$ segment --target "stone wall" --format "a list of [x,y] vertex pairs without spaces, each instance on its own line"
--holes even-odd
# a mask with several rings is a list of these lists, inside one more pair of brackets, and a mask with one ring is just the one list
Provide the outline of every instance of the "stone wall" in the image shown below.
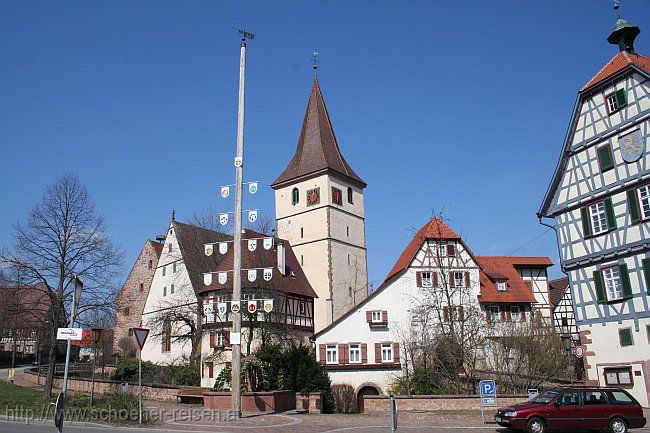
[[[179,387],[171,385],[161,385],[143,384],[143,398],[148,400],[169,401],[176,401],[176,397]],[[122,391],[123,383],[119,381],[100,380],[95,379],[95,394],[114,394]],[[68,389],[73,392],[90,393],[92,383],[91,379],[81,378],[68,378]],[[24,375],[25,380],[31,383],[41,385],[45,385],[45,376],[38,377],[34,372],[26,371]],[[54,377],[53,388],[63,389],[63,379],[60,377]],[[130,394],[138,394],[138,384],[129,384]]]
[[[396,396],[398,411],[428,411],[461,410],[480,410],[480,399],[478,395],[420,395],[416,396]],[[364,396],[364,413],[381,412],[389,412],[389,399],[385,396]],[[527,395],[511,395],[496,398],[500,407],[527,401]]]

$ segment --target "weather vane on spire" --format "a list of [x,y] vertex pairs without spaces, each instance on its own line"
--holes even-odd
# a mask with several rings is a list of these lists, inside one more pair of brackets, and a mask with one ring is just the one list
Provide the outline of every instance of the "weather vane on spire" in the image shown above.
[[318,59],[319,53],[315,51],[313,51],[313,55],[312,55],[311,59],[313,62],[314,78],[318,77],[317,76],[317,72],[319,61]]
[[621,18],[620,11],[620,0],[614,0],[614,9],[616,12],[618,18]]

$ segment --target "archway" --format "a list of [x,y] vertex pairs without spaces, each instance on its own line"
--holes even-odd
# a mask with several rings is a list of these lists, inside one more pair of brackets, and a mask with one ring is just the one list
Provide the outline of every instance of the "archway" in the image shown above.
[[381,395],[380,389],[374,385],[363,385],[357,392],[357,409],[359,413],[364,413],[364,396],[373,395]]

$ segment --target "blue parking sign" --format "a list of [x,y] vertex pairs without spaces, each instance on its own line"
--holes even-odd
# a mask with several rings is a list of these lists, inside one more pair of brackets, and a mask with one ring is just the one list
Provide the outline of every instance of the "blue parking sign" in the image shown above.
[[480,388],[482,397],[483,396],[494,396],[495,394],[495,382],[492,380],[485,380],[480,382]]

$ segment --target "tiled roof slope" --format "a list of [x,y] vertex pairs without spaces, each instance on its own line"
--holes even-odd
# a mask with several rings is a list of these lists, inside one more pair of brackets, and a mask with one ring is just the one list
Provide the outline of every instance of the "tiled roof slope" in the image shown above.
[[427,239],[461,239],[459,235],[439,218],[435,217],[429,221],[418,231],[404,250],[384,281],[387,282],[402,271],[408,267],[420,248],[423,242]]
[[[502,303],[535,303],[536,299],[533,294],[530,286],[522,279],[517,270],[518,267],[547,267],[552,266],[551,260],[547,257],[528,257],[506,256],[479,256],[477,258],[483,268],[480,277],[481,288],[479,301],[483,303],[487,302]],[[506,278],[507,291],[498,291],[496,285],[497,279],[502,279],[502,276]]]
[[284,171],[270,186],[277,189],[289,182],[331,171],[363,188],[367,185],[352,169],[342,155],[337,142],[318,81],[314,79],[296,151],[293,157]]
[[204,244],[228,240],[233,239],[229,235],[192,225],[181,223],[175,220],[171,223],[175,231],[179,246],[186,269],[193,288],[198,293],[199,289],[203,287],[203,279],[202,274],[217,266],[216,255],[206,256],[204,252]]
[[584,86],[581,90],[581,92],[597,84],[620,71],[630,65],[634,65],[650,74],[650,58],[639,54],[622,51],[617,54]]
[[[271,280],[267,282],[263,280],[262,270],[258,269],[256,281],[252,283],[247,280],[247,271],[242,270],[242,288],[262,288],[266,286],[272,289],[313,298],[318,298],[306,277],[288,241],[276,239],[276,242],[282,242],[285,247],[285,263],[287,270],[286,275],[281,275],[277,267],[277,252],[275,247],[268,250],[263,249],[262,240],[258,238],[256,250],[252,252],[247,248],[246,242],[243,242],[242,253],[242,269],[255,268],[272,268],[273,272]],[[212,267],[207,271],[214,272],[225,272],[233,269],[234,251],[230,243],[228,250],[224,256],[217,251],[212,255],[219,258],[217,265]],[[227,283],[219,284],[217,275],[213,275],[212,283],[208,286],[201,282],[199,293],[215,290],[231,289],[233,284],[232,273],[229,271]],[[264,237],[265,235],[247,229],[242,236],[242,240]]]
[[567,277],[562,278],[549,281],[549,293],[550,303],[553,310],[558,305],[562,298],[567,288],[569,281]]

